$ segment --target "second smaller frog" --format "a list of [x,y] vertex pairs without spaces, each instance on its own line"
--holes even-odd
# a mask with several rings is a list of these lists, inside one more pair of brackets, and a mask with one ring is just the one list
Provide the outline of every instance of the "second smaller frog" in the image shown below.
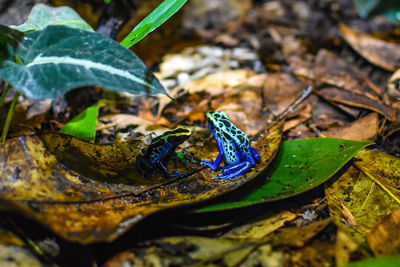
[[183,127],[178,127],[173,130],[168,131],[159,136],[155,137],[151,142],[149,146],[142,150],[143,154],[136,157],[136,167],[139,172],[144,176],[154,173],[157,170],[161,170],[164,176],[168,178],[175,177],[183,177],[187,174],[183,173],[176,172],[172,174],[167,170],[166,166],[171,158],[171,157],[176,155],[175,149],[187,139],[191,136],[191,131]]

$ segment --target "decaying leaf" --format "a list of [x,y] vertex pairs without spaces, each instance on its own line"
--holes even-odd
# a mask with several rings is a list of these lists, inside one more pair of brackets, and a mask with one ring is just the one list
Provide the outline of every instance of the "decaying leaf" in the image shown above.
[[188,236],[182,237],[169,237],[143,243],[139,246],[129,251],[124,252],[109,260],[104,266],[119,266],[124,263],[133,266],[233,266],[237,266],[246,260],[250,260],[251,254],[258,252],[259,256],[255,257],[252,261],[264,259],[272,266],[280,266],[285,258],[284,253],[273,251],[270,245],[265,245],[259,248],[260,242],[250,239],[236,240],[232,240],[228,238],[212,238]]
[[400,224],[400,208],[394,211],[380,222],[368,233],[367,238],[369,244],[372,250],[375,254],[380,256],[385,255],[390,255],[399,254],[400,250],[400,234],[399,230]]
[[349,263],[351,255],[354,251],[356,251],[359,246],[358,245],[354,240],[345,233],[343,231],[339,230],[337,233],[336,238],[335,255],[335,259],[337,266],[345,266]]
[[355,31],[349,27],[343,24],[340,24],[340,31],[345,40],[362,56],[371,63],[376,65],[386,70],[390,71],[394,71],[400,67],[400,45],[398,44],[388,42],[375,38],[370,35],[363,33]]
[[298,215],[292,212],[288,211],[284,211],[280,213],[268,218],[244,225],[240,227],[236,227],[224,235],[225,237],[234,238],[262,238],[280,228],[287,222],[294,220]]
[[389,155],[385,153],[374,151],[369,151],[361,151],[355,156],[355,160],[354,165],[359,169],[367,176],[377,184],[385,191],[390,195],[393,200],[395,200],[400,206],[400,193],[399,189],[400,171],[400,159],[396,157]]
[[396,184],[398,180],[398,167],[400,160],[397,158],[380,152],[372,151],[361,151],[355,156],[354,163],[355,167],[350,167],[333,185],[326,189],[327,199],[331,215],[336,225],[347,234],[359,243],[365,242],[367,233],[371,230],[378,221],[395,209],[400,208]]
[[[134,266],[139,265],[145,266],[153,264],[157,265],[202,266],[243,266],[257,266],[262,263],[268,262],[269,266],[282,266],[283,262],[289,258],[283,252],[275,251],[273,248],[277,246],[286,246],[301,247],[312,238],[326,228],[331,222],[330,218],[301,227],[295,227],[282,229],[274,233],[275,229],[271,231],[264,232],[260,235],[256,233],[258,229],[261,222],[253,224],[248,227],[249,233],[255,233],[239,237],[233,232],[225,236],[218,238],[210,238],[190,236],[164,238],[148,242],[141,243],[129,251],[124,252],[108,261],[105,266],[117,266],[123,263],[129,263]],[[283,212],[284,216],[288,220],[287,213]]]
[[[0,146],[0,161],[3,167],[0,171],[0,197],[2,208],[13,209],[35,219],[67,240],[84,243],[103,241],[112,241],[148,215],[163,209],[206,200],[235,189],[260,174],[272,160],[280,144],[282,123],[260,131],[253,145],[261,155],[261,162],[250,171],[242,176],[227,181],[213,180],[219,174],[206,168],[184,179],[166,180],[159,174],[151,178],[142,178],[135,168],[135,158],[142,148],[143,144],[142,140],[134,140],[129,143],[121,143],[113,145],[94,145],[69,136],[52,133],[35,136],[27,136],[11,139]],[[193,171],[200,166],[198,162],[199,158],[208,158],[209,151],[199,147],[192,156],[195,164],[189,165],[183,171]]]
[[281,229],[267,238],[271,241],[274,245],[282,245],[296,247],[301,247],[312,238],[326,228],[332,221],[330,218],[328,218],[317,222],[307,225],[300,227],[294,227]]

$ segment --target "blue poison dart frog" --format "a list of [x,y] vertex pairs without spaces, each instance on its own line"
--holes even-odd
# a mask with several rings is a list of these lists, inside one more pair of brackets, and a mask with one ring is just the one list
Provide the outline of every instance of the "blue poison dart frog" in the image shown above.
[[139,154],[136,158],[136,167],[138,171],[143,175],[141,176],[146,176],[153,173],[157,170],[161,170],[164,176],[168,178],[175,177],[185,177],[187,174],[177,172],[170,174],[166,167],[168,163],[172,156],[176,156],[175,149],[182,143],[191,136],[191,132],[187,129],[182,127],[177,127],[176,129],[166,132],[161,135],[156,137],[151,141],[150,145],[142,150],[143,154]]
[[247,136],[230,121],[224,112],[211,111],[206,114],[209,127],[215,138],[219,150],[219,154],[213,163],[203,159],[201,164],[206,165],[212,170],[215,171],[218,167],[222,159],[225,161],[225,165],[222,169],[223,174],[212,179],[218,179],[225,180],[237,177],[243,174],[256,164],[261,158],[256,149],[250,146],[250,142]]

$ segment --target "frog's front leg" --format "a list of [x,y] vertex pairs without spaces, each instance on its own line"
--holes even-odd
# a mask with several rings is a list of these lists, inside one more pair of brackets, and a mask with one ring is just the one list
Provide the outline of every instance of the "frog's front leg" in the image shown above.
[[224,174],[213,178],[214,179],[226,180],[234,178],[239,176],[245,173],[249,169],[254,165],[250,162],[248,161],[244,161],[238,163],[229,165],[222,168],[223,173]]
[[251,151],[253,156],[256,161],[260,161],[261,159],[261,157],[257,151],[254,147],[251,147]]
[[206,165],[213,171],[215,171],[218,167],[223,157],[223,152],[220,152],[216,159],[215,158],[214,164],[209,161],[202,159],[201,161],[201,165]]

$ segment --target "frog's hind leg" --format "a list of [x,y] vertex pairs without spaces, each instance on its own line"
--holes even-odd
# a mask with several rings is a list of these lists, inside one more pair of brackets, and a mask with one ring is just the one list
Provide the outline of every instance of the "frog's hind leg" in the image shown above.
[[249,169],[253,166],[250,161],[245,161],[237,164],[229,165],[222,168],[223,172],[223,175],[218,176],[213,178],[213,179],[226,180],[234,178],[239,176],[243,174]]

